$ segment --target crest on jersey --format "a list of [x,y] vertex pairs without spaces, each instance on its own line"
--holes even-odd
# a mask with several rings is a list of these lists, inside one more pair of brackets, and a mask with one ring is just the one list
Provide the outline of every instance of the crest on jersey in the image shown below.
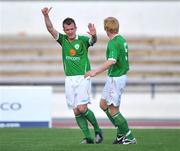
[[69,53],[70,53],[71,56],[75,56],[76,55],[76,51],[74,49],[70,49]]
[[79,44],[75,44],[74,47],[74,48],[78,50],[80,46]]

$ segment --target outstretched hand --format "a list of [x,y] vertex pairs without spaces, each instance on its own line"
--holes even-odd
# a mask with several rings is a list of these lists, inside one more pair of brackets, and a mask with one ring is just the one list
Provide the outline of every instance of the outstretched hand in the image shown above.
[[96,34],[96,29],[94,25],[95,24],[89,23],[88,26],[89,31],[87,33],[91,35],[91,36],[95,36]]
[[84,76],[85,78],[88,77],[93,77],[97,75],[97,74],[96,70],[92,70],[87,72],[86,72]]
[[48,15],[50,11],[52,8],[52,7],[49,8],[45,7],[42,9],[41,10],[43,14],[44,15]]

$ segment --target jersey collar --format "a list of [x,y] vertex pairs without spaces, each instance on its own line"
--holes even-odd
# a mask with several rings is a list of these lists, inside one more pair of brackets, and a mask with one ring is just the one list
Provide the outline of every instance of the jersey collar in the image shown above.
[[115,34],[111,39],[111,40],[117,36],[120,34]]
[[[72,41],[77,40],[78,40],[78,35],[76,35],[75,39]],[[69,41],[68,38],[67,36],[67,41]]]

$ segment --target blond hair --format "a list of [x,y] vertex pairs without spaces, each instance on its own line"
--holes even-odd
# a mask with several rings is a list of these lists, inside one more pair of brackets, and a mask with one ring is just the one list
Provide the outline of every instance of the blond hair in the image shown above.
[[119,31],[119,23],[117,19],[113,17],[108,17],[104,19],[104,30],[114,34],[117,34]]

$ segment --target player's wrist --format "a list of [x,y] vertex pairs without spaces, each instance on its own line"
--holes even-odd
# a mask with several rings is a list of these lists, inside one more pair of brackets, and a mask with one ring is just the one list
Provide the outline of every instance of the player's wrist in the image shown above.
[[91,37],[97,37],[96,33],[91,35],[93,36]]
[[98,40],[97,39],[97,35],[96,34],[92,35],[93,42],[94,41]]

